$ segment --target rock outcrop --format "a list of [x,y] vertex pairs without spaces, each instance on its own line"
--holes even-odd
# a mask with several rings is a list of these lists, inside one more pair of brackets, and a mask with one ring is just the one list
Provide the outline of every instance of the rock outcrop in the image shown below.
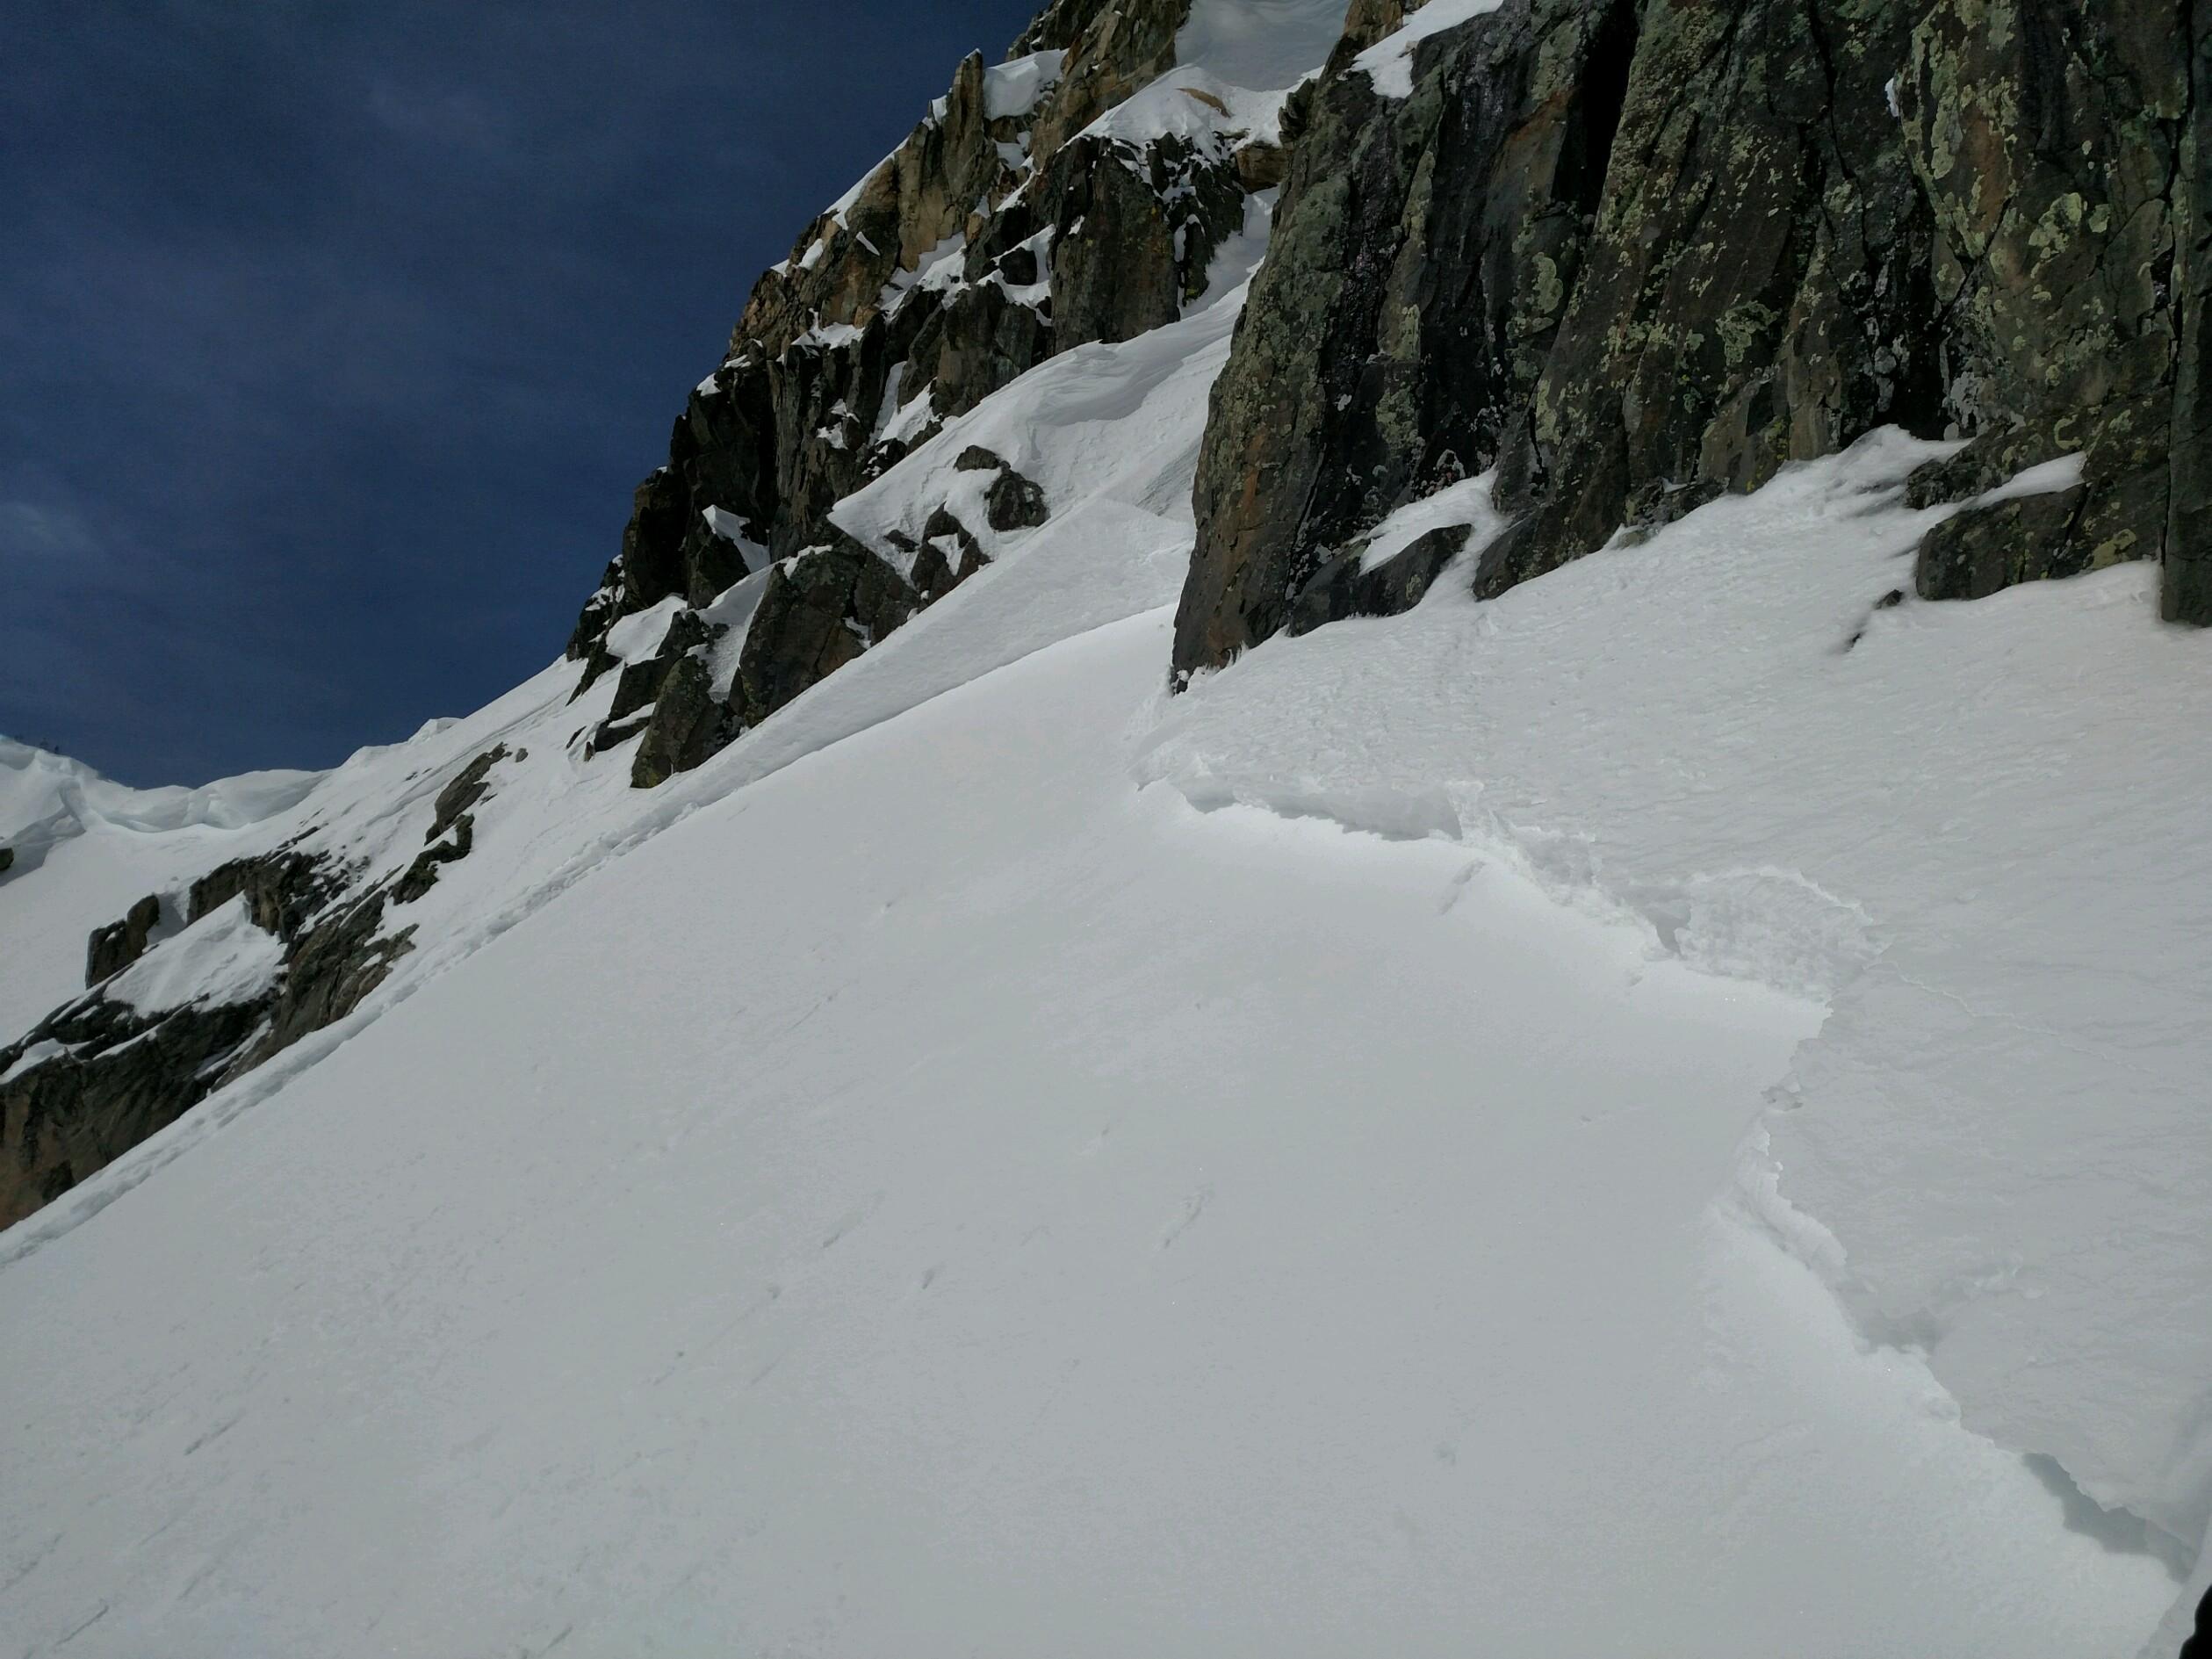
[[[695,767],[984,567],[989,558],[967,527],[932,528],[925,548],[868,547],[834,522],[836,504],[1038,362],[1085,343],[1127,340],[1172,321],[1203,291],[1214,252],[1244,227],[1247,195],[1279,181],[1283,155],[1268,133],[1228,131],[1214,141],[1136,125],[1126,132],[1099,119],[1170,70],[1191,0],[1064,0],[1048,8],[999,67],[971,56],[926,119],[850,196],[818,219],[751,294],[722,366],[696,389],[674,429],[668,462],[638,487],[621,552],[587,604],[568,648],[591,681],[616,666],[605,645],[612,626],[674,595],[695,616],[749,576],[767,575],[732,675],[712,673],[708,642],[677,633],[647,661],[627,668],[615,711],[593,741],[601,753],[638,739],[632,782],[647,788]],[[1050,509],[1037,485],[1009,472],[995,489],[988,511],[993,530],[1011,534],[1041,523]]]
[[[266,1013],[261,1003],[181,1009],[149,1021],[120,1004],[95,996],[52,1016],[26,1041],[0,1054],[0,1228],[29,1215],[182,1116],[219,1086],[226,1059],[249,1042]],[[50,1043],[61,1051],[41,1063],[15,1070],[35,1043]]]
[[1496,501],[1514,520],[1459,577],[1489,595],[1604,545],[1891,423],[1966,445],[1914,484],[1920,500],[1969,501],[2034,465],[2079,455],[2079,482],[2054,497],[1969,509],[1931,538],[1917,577],[1923,595],[1960,598],[2129,559],[2166,558],[2168,615],[2212,622],[2203,542],[2201,113],[2202,22],[2143,0],[1979,0],[1965,7],[1910,0],[1513,0],[1419,44],[1403,97],[1354,60],[1412,5],[1355,6],[1352,34],[1286,123],[1293,155],[1270,253],[1217,394],[1198,484],[1199,542],[1176,632],[1177,674],[1218,666],[1270,633],[1412,602],[1427,581],[1347,582],[1342,557],[1394,509],[1494,468]]
[[[671,435],[668,460],[638,487],[619,554],[585,606],[567,647],[584,689],[618,674],[608,712],[573,746],[584,761],[623,765],[639,789],[692,769],[985,568],[994,552],[1050,518],[1047,489],[992,454],[980,494],[944,502],[916,540],[897,530],[873,546],[837,523],[834,509],[959,415],[1055,353],[1138,335],[1176,319],[1204,291],[1215,251],[1245,228],[1249,193],[1279,177],[1282,153],[1270,133],[1236,129],[1214,97],[1203,121],[1099,122],[1171,68],[1191,0],[1058,0],[997,68],[972,56],[905,143],[807,231],[752,292],[721,366],[693,392]],[[460,768],[440,788],[421,842],[400,866],[372,869],[296,845],[213,869],[184,891],[155,896],[89,945],[93,986],[0,1056],[0,1226],[51,1200],[225,1084],[357,1008],[410,950],[439,890],[479,848],[478,811],[508,754],[497,747]],[[106,991],[161,941],[165,915],[186,930],[233,903],[282,949],[271,979],[231,999],[143,1008]],[[665,609],[646,640],[633,619]]]
[[136,962],[144,953],[162,920],[162,905],[158,895],[146,897],[134,905],[121,920],[94,931],[88,942],[85,983],[88,988],[96,987]]
[[2212,626],[2212,330],[2207,324],[2212,314],[2212,6],[2198,3],[2187,7],[2189,112],[2181,133],[2173,197],[2177,226],[2172,291],[2181,322],[2181,342],[2175,373],[2171,513],[2167,535],[2164,611],[2168,619]]
[[[178,1118],[220,1087],[357,1007],[412,944],[413,928],[387,933],[385,912],[406,882],[363,887],[352,873],[302,853],[285,850],[225,864],[193,883],[177,905],[189,927],[237,903],[249,924],[282,942],[282,968],[268,985],[232,999],[194,998],[173,1007],[141,1007],[114,992],[119,974],[147,955],[165,909],[161,895],[150,896],[90,941],[92,988],[0,1052],[0,1228],[33,1211]],[[437,804],[441,819],[451,804],[477,797],[450,788]],[[444,827],[466,826],[465,811]],[[481,773],[467,783],[480,792]]]

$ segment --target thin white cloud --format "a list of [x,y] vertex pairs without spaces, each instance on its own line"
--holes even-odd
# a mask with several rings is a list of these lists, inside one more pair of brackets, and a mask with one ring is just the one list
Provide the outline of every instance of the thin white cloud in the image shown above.
[[0,559],[89,564],[97,557],[98,544],[83,518],[70,509],[22,500],[0,501]]

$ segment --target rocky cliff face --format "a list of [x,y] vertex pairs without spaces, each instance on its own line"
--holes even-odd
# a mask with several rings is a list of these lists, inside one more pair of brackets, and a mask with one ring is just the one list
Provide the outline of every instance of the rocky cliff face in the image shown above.
[[[1243,227],[1245,195],[1280,181],[1280,150],[1266,133],[1101,120],[1170,70],[1191,0],[1059,0],[995,69],[971,56],[931,114],[854,191],[817,220],[751,295],[722,367],[695,390],[673,434],[669,462],[640,486],[622,551],[587,606],[569,648],[592,679],[614,667],[605,644],[611,627],[674,596],[687,607],[646,667],[637,667],[599,743],[609,750],[637,739],[632,774],[642,787],[692,768],[971,575],[985,560],[975,532],[947,508],[919,545],[886,550],[861,545],[834,522],[834,507],[962,413],[1047,357],[1089,343],[1128,340],[1173,320],[1202,287],[1215,249]],[[731,627],[716,602],[750,580],[742,641],[717,673],[712,647]]]
[[1491,594],[1890,423],[1964,445],[1914,481],[1920,501],[1974,499],[2033,465],[2079,456],[2079,478],[2061,490],[1976,507],[1929,536],[1916,575],[1923,596],[1963,598],[2130,559],[2165,559],[2168,616],[2212,624],[2203,522],[2203,11],[2131,0],[1979,0],[1965,6],[1891,0],[1507,0],[1492,10],[1435,0],[1455,18],[1407,51],[1374,40],[1403,8],[1376,4],[1285,122],[1295,139],[1273,244],[1217,397],[1198,488],[1200,537],[1177,629],[1177,673],[1214,667],[1272,632],[1409,605],[1462,552],[1467,537],[1430,536],[1380,569],[1363,569],[1365,542],[1393,510],[1495,468],[1495,499],[1513,521],[1458,578]]

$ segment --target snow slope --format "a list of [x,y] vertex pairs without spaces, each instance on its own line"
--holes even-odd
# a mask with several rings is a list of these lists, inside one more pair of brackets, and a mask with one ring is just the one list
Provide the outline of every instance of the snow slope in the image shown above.
[[2110,1534],[2185,1562],[2197,1557],[2212,1504],[2212,1237],[2201,1223],[2212,1159],[2204,1119],[2212,999],[2212,840],[2203,818],[2212,761],[2185,737],[2212,719],[2212,657],[2202,637],[2156,623],[2155,569],[2134,566],[1964,605],[1881,602],[1910,584],[1910,552],[1935,516],[1902,507],[1901,480],[1928,447],[1884,433],[1837,457],[1481,605],[1447,579],[1414,615],[1271,643],[1193,690],[1153,733],[1138,772],[1209,806],[1232,802],[1488,848],[1574,905],[1635,922],[1654,955],[1826,999],[1832,1007],[1744,1151],[1738,1196],[1839,1292],[1867,1339],[1926,1356],[1976,1431],[2057,1465],[2110,1516]]
[[[488,797],[473,807],[475,851],[445,870],[426,898],[393,910],[392,923],[415,928],[414,948],[356,1013],[261,1067],[99,1178],[84,1183],[0,1238],[0,1266],[90,1218],[236,1116],[280,1093],[295,1077],[573,883],[722,794],[1059,640],[1171,602],[1179,591],[1193,535],[1191,495],[1208,398],[1265,241],[1267,197],[1251,199],[1246,232],[1220,250],[1207,292],[1177,322],[1128,343],[1087,346],[1039,364],[839,507],[839,516],[856,536],[895,557],[887,530],[921,526],[928,510],[976,478],[953,465],[965,446],[980,443],[1010,458],[1046,490],[1053,516],[1042,529],[987,537],[994,563],[803,698],[806,714],[786,713],[743,737],[712,773],[680,778],[644,797],[630,788],[626,754],[590,759],[584,741],[606,717],[617,682],[612,674],[572,703],[578,667],[559,662],[466,719],[435,723],[406,744],[359,752],[299,804],[215,846],[162,842],[158,862],[139,856],[104,887],[34,882],[0,886],[0,936],[43,937],[51,999],[22,999],[19,1032],[76,989],[83,935],[155,891],[175,916],[188,883],[223,861],[294,847],[376,881],[404,869],[422,852],[438,794],[474,758],[501,747]],[[674,607],[624,619],[609,642],[624,657],[652,654]],[[174,938],[148,954],[149,969],[173,981],[167,958],[190,948]],[[735,589],[714,608],[720,616],[742,595]]]
[[[2212,1253],[2200,1220],[2212,959],[2200,732],[2212,704],[2205,643],[2151,622],[2150,572],[2125,570],[1960,607],[1888,604],[1931,517],[1900,506],[1898,481],[1927,451],[1891,434],[1480,606],[1447,578],[1413,615],[1272,642],[1170,703],[1160,692],[1207,404],[1268,229],[1263,197],[1199,303],[1167,329],[1043,363],[836,509],[839,524],[887,558],[977,478],[955,463],[981,444],[1044,488],[1050,523],[990,538],[991,566],[696,772],[640,795],[622,757],[587,758],[616,676],[572,703],[574,664],[331,772],[143,793],[0,745],[0,840],[31,851],[0,886],[0,1042],[74,991],[83,933],[227,860],[294,846],[376,880],[417,857],[444,787],[497,746],[470,854],[397,915],[416,946],[365,1004],[0,1239],[0,1656],[263,1653],[1485,1653],[1931,1659],[2132,1652],[2171,1605],[2212,1509]],[[1171,76],[1106,120],[1258,128],[1335,39],[1339,0],[1197,0]],[[277,968],[234,907],[163,941],[120,986],[151,1005],[253,989]],[[1404,510],[1366,549],[1370,568],[1437,526],[1497,527],[1480,480]],[[1433,0],[1367,64],[1388,91],[1416,41],[1488,0]],[[623,654],[653,654],[666,613],[621,625]],[[739,637],[758,575],[717,602]]]
[[1563,911],[1505,863],[1238,811],[1200,818],[1171,790],[1128,788],[1133,732],[1156,696],[1169,620],[1159,612],[1067,642],[727,795],[572,889],[130,1197],[0,1273],[0,1323],[41,1335],[0,1353],[0,1391],[29,1433],[0,1441],[1,1617],[12,1652],[191,1655],[264,1652],[1459,1654],[1512,1654],[2071,1655],[2131,1645],[2172,1593],[2163,1569],[2064,1528],[2058,1503],[2016,1459],[1961,1429],[1913,1360],[1859,1350],[1808,1273],[1708,1206],[1762,1088],[1817,1019],[1805,1003],[1648,961],[1636,931]]

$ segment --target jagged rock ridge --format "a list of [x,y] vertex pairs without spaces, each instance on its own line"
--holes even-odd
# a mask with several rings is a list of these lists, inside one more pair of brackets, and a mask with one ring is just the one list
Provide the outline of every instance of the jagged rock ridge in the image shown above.
[[[635,660],[598,747],[614,749],[638,737],[632,778],[645,787],[696,766],[973,574],[988,557],[947,504],[914,546],[868,547],[837,525],[832,509],[943,427],[1038,363],[1085,343],[1128,340],[1172,321],[1201,292],[1215,250],[1244,226],[1246,195],[1280,182],[1283,155],[1270,133],[1226,125],[1228,104],[1200,86],[1185,93],[1209,118],[1190,131],[1101,120],[1170,70],[1191,0],[1053,4],[996,69],[971,55],[931,115],[848,196],[818,218],[752,293],[723,365],[695,391],[673,434],[669,461],[640,486],[622,551],[586,607],[568,650],[587,664],[585,684],[613,668],[609,630],[674,596],[688,608],[643,664]],[[996,530],[1040,523],[1050,509],[1034,483],[1014,478],[1023,505]]]

